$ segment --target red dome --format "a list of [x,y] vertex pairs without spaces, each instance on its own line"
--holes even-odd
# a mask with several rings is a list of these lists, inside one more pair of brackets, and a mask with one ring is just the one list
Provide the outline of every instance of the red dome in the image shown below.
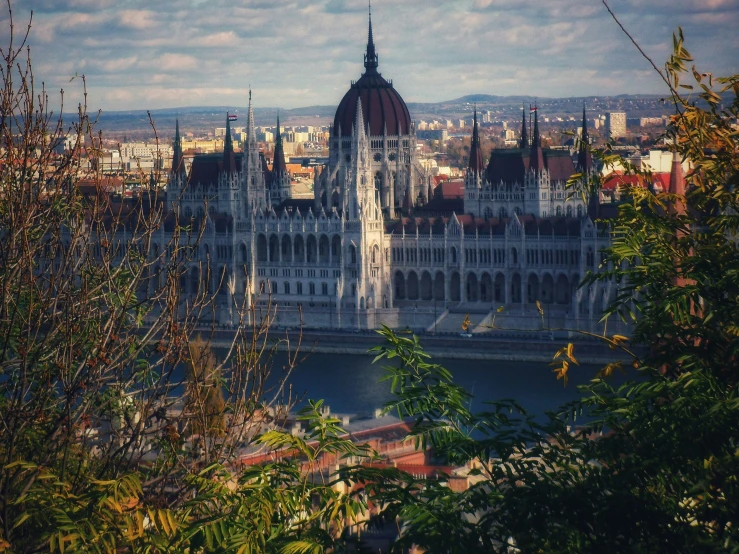
[[379,58],[376,53],[373,39],[371,17],[369,23],[367,50],[365,56],[364,64],[366,71],[356,83],[352,83],[350,90],[345,94],[336,111],[333,129],[333,136],[351,136],[352,129],[356,122],[358,98],[361,102],[365,129],[369,124],[369,133],[373,136],[382,136],[386,130],[389,136],[406,135],[410,134],[411,123],[409,111],[404,101],[389,82],[385,80],[377,70]]
[[333,131],[334,136],[339,136],[339,128],[341,136],[350,136],[356,121],[357,100],[361,99],[362,109],[365,127],[369,124],[369,131],[371,136],[382,136],[387,128],[388,136],[405,135],[410,134],[411,120],[407,106],[401,97],[391,84],[375,71],[368,70],[350,89],[343,98],[338,107],[335,115]]

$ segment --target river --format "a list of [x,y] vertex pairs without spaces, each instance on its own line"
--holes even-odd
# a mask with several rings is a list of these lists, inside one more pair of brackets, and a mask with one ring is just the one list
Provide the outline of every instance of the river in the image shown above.
[[[590,365],[571,368],[569,382],[565,387],[562,380],[557,380],[548,364],[539,362],[493,361],[477,360],[433,359],[451,371],[455,382],[463,386],[474,395],[472,408],[478,410],[484,409],[484,402],[509,398],[514,399],[532,413],[540,415],[578,397],[577,385],[585,383],[597,373],[598,367]],[[392,398],[389,381],[379,381],[386,373],[382,366],[387,360],[372,364],[373,357],[368,355],[358,355],[313,353],[294,370],[288,380],[294,393],[302,396],[304,402],[308,399],[323,399],[334,413],[343,413],[369,415]],[[284,354],[278,354],[272,378],[276,377],[285,359]]]

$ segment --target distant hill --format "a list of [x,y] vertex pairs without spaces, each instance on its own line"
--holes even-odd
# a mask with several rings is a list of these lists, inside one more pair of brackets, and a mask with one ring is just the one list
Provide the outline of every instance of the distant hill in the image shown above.
[[[428,103],[407,102],[412,118],[470,118],[473,104],[480,110],[491,110],[497,120],[519,119],[522,105],[538,104],[541,114],[554,117],[569,117],[581,113],[583,104],[591,114],[603,114],[609,111],[627,111],[630,117],[669,114],[669,102],[663,102],[661,95],[624,95],[557,98],[527,96],[503,96],[484,94],[472,94],[449,100]],[[183,131],[201,132],[225,126],[226,111],[239,116],[235,126],[244,126],[246,122],[247,106],[192,106],[150,110],[151,116],[162,136],[171,136],[177,118]],[[254,109],[256,126],[274,126],[278,110],[282,121],[288,125],[330,124],[336,109],[335,105],[315,105],[290,109],[272,107],[259,107]],[[146,109],[145,110],[105,111],[100,114],[98,128],[119,135],[130,132],[130,137],[152,132]]]

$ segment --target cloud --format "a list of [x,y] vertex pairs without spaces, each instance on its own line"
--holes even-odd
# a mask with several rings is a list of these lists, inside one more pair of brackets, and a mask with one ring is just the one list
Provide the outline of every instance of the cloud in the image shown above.
[[[250,0],[236,5],[230,0],[158,0],[23,0],[15,6],[16,23],[34,9],[31,45],[38,78],[55,87],[63,87],[75,73],[86,74],[91,103],[107,109],[151,109],[181,105],[243,105],[249,83],[253,86],[255,104],[286,107],[338,103],[352,81],[360,77],[367,30],[367,3],[363,0],[305,0],[276,3],[271,0]],[[553,96],[661,92],[662,83],[600,4],[587,0],[404,0],[391,5],[378,3],[373,10],[373,29],[383,75],[391,80],[407,101],[438,101],[472,93]],[[738,72],[735,53],[739,45],[735,24],[739,16],[739,0],[651,0],[614,0],[610,3],[621,21],[659,66],[670,53],[672,32],[680,25],[685,31],[687,46],[698,62],[716,75]]]

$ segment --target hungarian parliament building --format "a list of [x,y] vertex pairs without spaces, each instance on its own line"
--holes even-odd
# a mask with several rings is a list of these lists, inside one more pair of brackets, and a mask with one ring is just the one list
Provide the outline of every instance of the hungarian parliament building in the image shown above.
[[[415,331],[460,332],[461,322],[468,319],[470,332],[489,332],[492,326],[511,329],[564,328],[603,332],[602,312],[616,294],[616,283],[606,282],[580,287],[581,279],[601,266],[601,250],[609,245],[609,225],[595,224],[603,215],[597,196],[589,200],[565,188],[570,176],[595,171],[588,151],[584,112],[581,145],[575,160],[565,151],[542,148],[536,111],[530,138],[524,113],[519,148],[493,151],[487,163],[483,159],[475,116],[463,201],[448,202],[434,194],[431,178],[416,158],[416,132],[406,104],[390,82],[380,75],[370,19],[363,75],[347,90],[336,111],[330,137],[328,162],[316,175],[313,199],[293,199],[278,125],[272,169],[268,167],[256,141],[250,91],[247,132],[242,151],[236,153],[228,127],[223,153],[196,155],[188,173],[184,167],[179,127],[175,135],[173,162],[166,192],[168,210],[206,223],[195,258],[181,279],[184,296],[197,293],[207,261],[208,290],[214,294],[216,323],[231,326],[239,323],[238,307],[255,303],[261,309],[274,309],[274,325],[330,329],[410,328]],[[166,243],[166,224],[160,240]],[[608,331],[618,328],[610,321]]]

